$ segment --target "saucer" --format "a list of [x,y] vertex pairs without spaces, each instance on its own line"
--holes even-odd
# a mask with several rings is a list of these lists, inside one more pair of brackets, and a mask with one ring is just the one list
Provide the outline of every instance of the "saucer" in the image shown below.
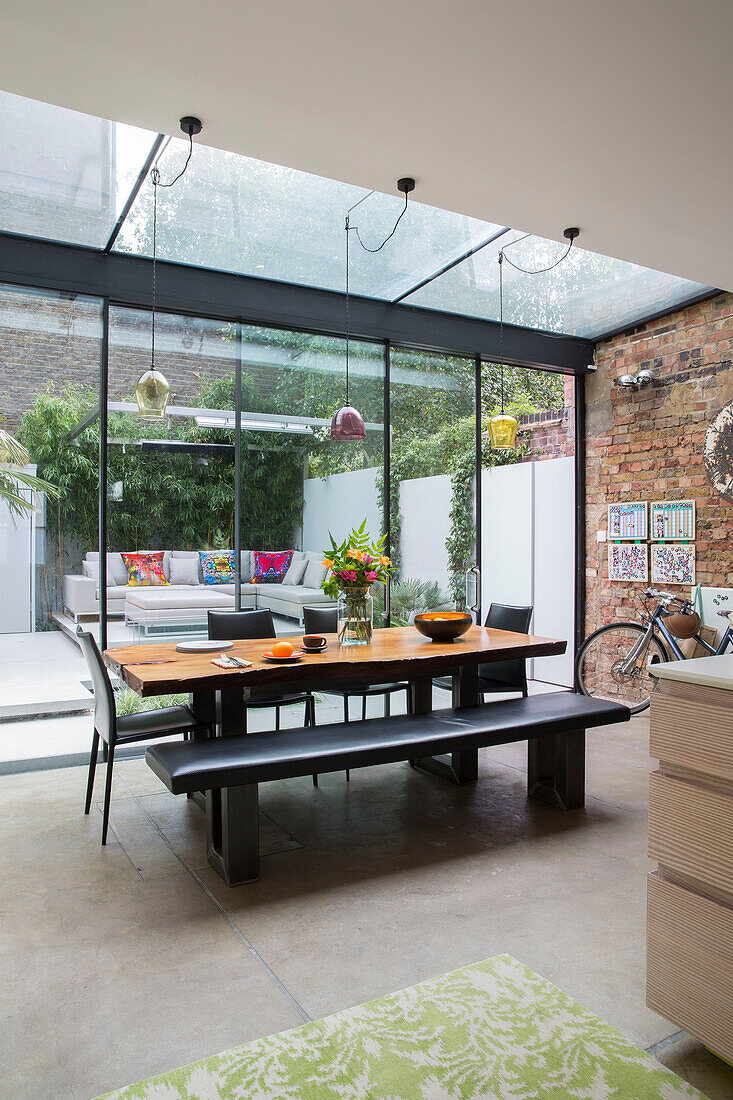
[[269,661],[279,663],[286,663],[300,660],[304,656],[306,655],[304,651],[300,650],[295,650],[291,655],[285,656],[275,655],[270,652],[263,652],[260,656]]

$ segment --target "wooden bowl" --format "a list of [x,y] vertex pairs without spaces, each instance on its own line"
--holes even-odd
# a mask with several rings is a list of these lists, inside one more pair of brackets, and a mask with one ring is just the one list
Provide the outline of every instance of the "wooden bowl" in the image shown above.
[[432,641],[446,643],[455,640],[466,632],[472,624],[472,619],[469,613],[454,611],[438,611],[415,615],[414,624],[418,631],[427,637]]

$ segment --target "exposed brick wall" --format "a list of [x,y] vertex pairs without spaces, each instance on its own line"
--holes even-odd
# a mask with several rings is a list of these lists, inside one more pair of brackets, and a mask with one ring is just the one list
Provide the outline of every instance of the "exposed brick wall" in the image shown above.
[[[586,380],[587,503],[587,603],[586,624],[588,632],[633,610],[634,593],[643,590],[644,585],[608,582],[607,543],[597,543],[597,530],[607,529],[607,505],[623,500],[695,499],[697,580],[704,585],[733,583],[733,504],[715,492],[706,475],[702,453],[706,429],[718,411],[733,399],[733,295],[723,294],[598,345],[597,373]],[[659,371],[659,381],[639,390],[623,389],[613,384],[622,373],[635,374],[647,367]]]
[[538,461],[563,457],[572,457],[575,452],[574,381],[573,376],[567,376],[564,380],[564,404],[562,408],[519,417],[519,425],[517,439],[519,443],[526,443],[530,449],[529,455],[519,458],[519,462]]

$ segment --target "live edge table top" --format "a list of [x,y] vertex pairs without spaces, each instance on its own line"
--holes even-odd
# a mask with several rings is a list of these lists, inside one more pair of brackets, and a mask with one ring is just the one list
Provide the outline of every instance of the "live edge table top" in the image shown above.
[[315,687],[331,680],[348,681],[411,680],[431,677],[459,666],[563,654],[567,642],[473,625],[462,637],[451,643],[433,643],[413,627],[377,629],[373,634],[372,642],[367,646],[340,647],[336,634],[326,635],[329,644],[324,651],[306,655],[296,662],[270,663],[260,655],[276,641],[288,640],[299,649],[302,635],[287,638],[236,641],[226,653],[251,661],[251,667],[244,669],[222,669],[211,663],[219,652],[187,653],[176,651],[175,642],[110,648],[104,654],[107,664],[135,691],[143,697],[180,692],[200,692],[288,684],[296,680],[301,684],[312,679]]

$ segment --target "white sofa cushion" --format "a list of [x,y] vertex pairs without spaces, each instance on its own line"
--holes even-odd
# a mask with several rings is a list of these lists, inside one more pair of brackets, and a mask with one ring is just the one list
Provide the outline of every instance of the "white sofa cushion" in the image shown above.
[[[282,581],[282,585],[298,585],[302,583],[303,579],[308,563],[303,554],[296,551],[293,556],[291,563]],[[300,555],[296,559],[296,554]]]
[[322,564],[318,557],[310,557],[301,583],[305,588],[312,589],[319,589],[326,576],[326,569]]
[[197,555],[191,555],[191,557],[185,557],[171,554],[170,565],[169,580],[171,585],[181,586],[179,585],[196,587],[200,584],[199,577],[199,559]]
[[310,603],[329,601],[330,598],[326,596],[322,589],[309,588],[301,585],[289,586],[283,585],[262,585],[258,600],[259,607],[266,607],[270,602],[303,606]]
[[[128,581],[128,572],[121,554],[122,553],[110,552],[107,555],[107,582],[108,586],[115,585],[126,585]],[[98,551],[88,551],[85,557],[86,562],[92,564],[98,568],[99,555]],[[95,576],[98,578],[98,571]]]

